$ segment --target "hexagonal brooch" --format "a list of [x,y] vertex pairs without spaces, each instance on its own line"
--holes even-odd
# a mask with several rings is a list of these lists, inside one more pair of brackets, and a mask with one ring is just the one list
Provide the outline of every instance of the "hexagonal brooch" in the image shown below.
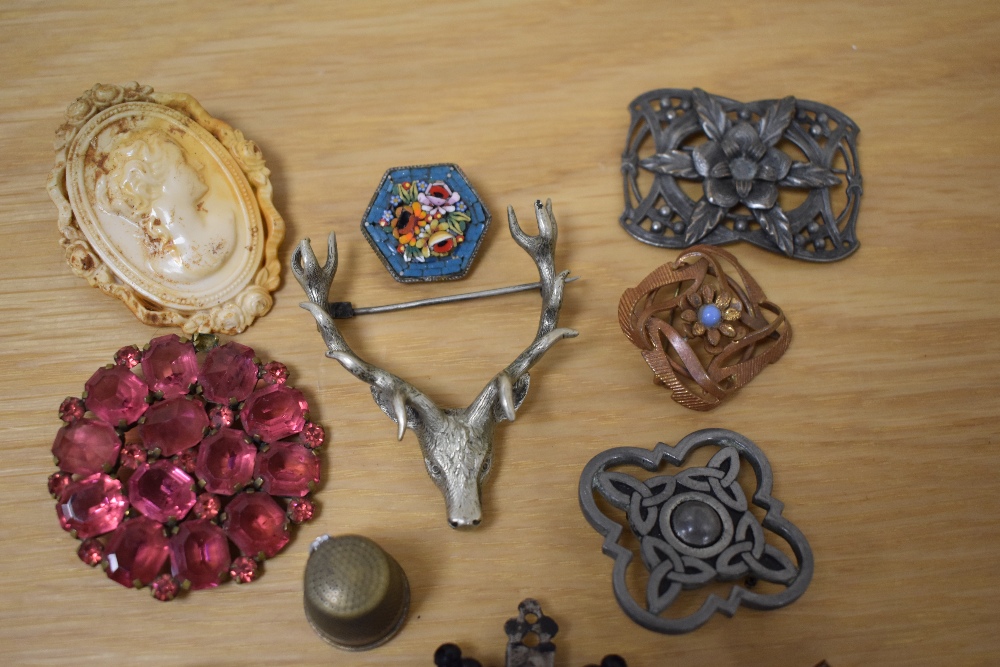
[[384,175],[365,213],[361,226],[363,234],[394,279],[400,282],[421,282],[459,279],[466,275],[488,228],[491,216],[467,177],[456,164],[438,164],[391,168]]

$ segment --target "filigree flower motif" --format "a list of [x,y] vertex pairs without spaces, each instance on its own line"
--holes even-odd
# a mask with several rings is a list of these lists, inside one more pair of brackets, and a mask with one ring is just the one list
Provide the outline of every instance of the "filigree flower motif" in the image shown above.
[[772,102],[754,125],[748,120],[749,112],[741,114],[735,123],[723,108],[719,100],[696,88],[693,92],[694,105],[701,127],[708,140],[691,151],[673,149],[639,161],[640,166],[648,170],[686,179],[703,180],[704,195],[696,204],[689,223],[684,230],[685,243],[694,244],[718,226],[733,207],[742,204],[750,210],[759,225],[785,254],[791,256],[795,250],[790,221],[778,203],[779,187],[810,188],[830,187],[840,184],[840,178],[832,171],[809,162],[796,162],[776,147],[793,119],[797,103],[792,96]]
[[705,284],[700,291],[693,292],[685,297],[683,301],[687,306],[681,313],[681,331],[690,338],[705,337],[705,350],[713,354],[717,354],[723,350],[723,337],[734,340],[738,340],[747,334],[747,329],[738,323],[745,307],[740,300],[721,290],[717,293],[711,285]]

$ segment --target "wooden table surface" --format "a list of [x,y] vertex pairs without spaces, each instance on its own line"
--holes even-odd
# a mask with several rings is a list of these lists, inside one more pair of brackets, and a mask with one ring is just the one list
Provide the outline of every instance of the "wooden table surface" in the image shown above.
[[[416,3],[145,2],[117,9],[104,2],[22,2],[0,8],[0,231],[2,332],[0,402],[0,663],[7,665],[429,665],[436,646],[453,640],[486,665],[503,664],[504,623],[530,595],[559,623],[557,664],[577,667],[617,651],[634,667],[709,665],[995,664],[1000,658],[997,594],[1000,348],[997,313],[1000,9],[988,2]],[[275,203],[289,226],[280,257],[286,263],[297,240],[338,231],[342,257],[335,293],[357,304],[374,304],[534,280],[534,267],[505,231],[502,210],[512,203],[529,223],[534,199],[552,197],[560,227],[558,264],[583,278],[568,288],[561,321],[581,334],[554,347],[535,368],[532,390],[515,423],[499,428],[495,472],[484,492],[485,523],[468,533],[450,529],[411,432],[401,441],[364,386],[329,359],[287,271],[271,312],[238,337],[265,358],[284,361],[330,434],[316,520],[303,527],[255,584],[199,591],[167,604],[125,589],[78,561],[72,538],[60,529],[46,487],[59,405],[120,347],[165,333],[138,323],[123,306],[72,276],[59,249],[55,210],[44,188],[65,106],[95,83],[135,81],[195,96],[207,109],[258,142],[273,172]],[[790,95],[831,104],[857,121],[865,192],[858,227],[861,249],[845,261],[823,266],[788,260],[747,245],[729,246],[791,320],[796,336],[785,357],[718,411],[696,414],[673,403],[619,329],[615,314],[620,293],[677,253],[639,244],[617,225],[622,205],[619,166],[631,98],[657,87],[697,88],[745,101]],[[735,429],[761,444],[775,469],[775,494],[812,544],[816,565],[812,584],[801,600],[779,611],[719,616],[686,637],[645,631],[622,614],[611,594],[611,562],[578,508],[576,489],[585,462],[612,445],[651,447],[708,426]],[[438,161],[460,163],[495,216],[474,271],[461,283],[401,287],[390,279],[359,233],[359,220],[385,168]],[[463,405],[534,336],[539,301],[524,296],[355,320],[343,328],[358,352],[417,384],[442,404]],[[310,541],[322,532],[367,534],[400,560],[412,583],[413,603],[405,629],[390,643],[371,653],[339,653],[319,640],[302,617],[301,579]]]

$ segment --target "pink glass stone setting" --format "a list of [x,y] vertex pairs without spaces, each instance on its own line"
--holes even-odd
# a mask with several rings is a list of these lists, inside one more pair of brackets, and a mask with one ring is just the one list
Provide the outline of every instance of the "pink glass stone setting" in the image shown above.
[[125,345],[114,355],[114,364],[97,370],[88,380],[82,398],[67,397],[59,407],[60,427],[51,447],[59,469],[47,479],[60,525],[79,539],[77,555],[90,566],[101,564],[108,577],[126,587],[149,586],[154,599],[168,602],[187,589],[213,588],[229,577],[238,583],[254,582],[263,572],[262,561],[279,553],[289,543],[291,526],[313,519],[316,509],[308,494],[320,478],[320,459],[313,450],[322,446],[326,436],[322,426],[308,421],[308,404],[301,392],[287,385],[288,369],[283,363],[256,361],[252,348],[233,342],[221,345],[218,336],[197,335],[190,342],[171,334],[153,339],[144,349]]
[[72,475],[62,471],[51,474],[48,480],[48,490],[51,496],[58,499],[62,494],[63,490],[72,482]]
[[250,348],[234,341],[210,350],[205,359],[199,377],[204,397],[214,403],[225,404],[244,401],[254,390],[258,377],[258,367],[254,359],[254,351]]
[[216,406],[209,411],[209,419],[211,428],[216,429],[232,426],[235,420],[235,416],[233,410],[227,406]]
[[196,380],[198,371],[196,352],[191,342],[182,342],[177,335],[171,334],[151,340],[142,360],[142,370],[150,389],[155,392],[162,392],[164,399],[187,394],[191,386]]
[[232,495],[252,481],[257,453],[257,447],[247,441],[245,433],[237,429],[223,428],[203,441],[199,448],[199,453],[195,470],[198,477],[205,482],[205,489],[210,492],[226,495]]
[[83,418],[59,429],[53,444],[52,452],[60,469],[73,474],[89,475],[112,468],[117,459],[122,444],[118,434],[110,424],[98,419]]
[[184,518],[196,502],[193,479],[170,460],[160,460],[152,464],[142,464],[129,479],[129,499],[133,507],[149,518],[164,523],[173,520],[179,521]]
[[216,587],[226,573],[231,562],[229,543],[223,530],[210,521],[198,519],[184,522],[179,525],[178,531],[170,540],[171,567],[173,576],[182,581],[190,581],[190,587],[195,590]]
[[60,406],[59,411],[59,415],[60,419],[67,423],[71,423],[78,420],[83,417],[86,411],[86,407],[82,399],[74,397],[67,397]]
[[325,434],[324,430],[320,425],[313,422],[307,422],[304,427],[300,437],[304,445],[311,449],[316,449],[322,445],[325,438]]
[[221,509],[221,502],[218,497],[210,493],[203,493],[199,495],[195,504],[191,511],[194,516],[199,519],[214,519],[219,513]]
[[301,444],[292,442],[275,442],[266,451],[258,455],[255,476],[262,480],[261,490],[277,496],[305,496],[320,481],[320,460],[313,452]]
[[130,345],[120,348],[115,354],[114,359],[116,364],[131,369],[138,365],[141,361],[143,353],[136,345]]
[[306,421],[305,416],[308,410],[308,404],[301,392],[285,385],[271,385],[254,392],[246,402],[240,414],[243,426],[247,433],[266,442],[273,442],[300,432],[304,427]]
[[104,560],[107,564],[106,573],[108,577],[126,587],[141,586],[152,582],[163,568],[168,557],[169,541],[164,532],[162,523],[140,516],[124,522],[112,533],[104,550]]
[[81,561],[88,565],[93,567],[97,565],[101,562],[103,557],[104,545],[98,540],[94,538],[89,538],[82,541],[77,552]]
[[246,556],[242,556],[235,559],[231,565],[229,570],[229,574],[237,584],[249,583],[257,579],[259,571],[259,565],[255,559]]
[[86,407],[99,418],[113,425],[134,423],[148,408],[146,401],[148,389],[144,381],[123,366],[113,366],[111,367],[98,369],[85,385],[86,397]]
[[169,574],[162,574],[153,581],[150,587],[152,597],[160,601],[166,602],[174,599],[180,590],[180,586],[174,578]]
[[135,470],[141,465],[147,462],[147,452],[139,445],[135,443],[130,443],[121,449],[119,460],[119,466]]
[[287,367],[283,364],[276,361],[272,361],[263,366],[261,373],[261,378],[266,384],[273,385],[282,385],[287,382],[288,372]]
[[179,396],[154,404],[148,411],[143,422],[138,427],[139,435],[148,450],[159,449],[162,456],[171,456],[196,445],[201,441],[204,432],[209,426],[209,419],[203,403],[196,399],[184,396]]
[[288,505],[288,515],[292,522],[296,524],[300,524],[308,521],[312,519],[314,512],[314,505],[310,500],[303,498],[293,498]]
[[226,518],[223,527],[229,537],[240,549],[244,555],[271,557],[277,554],[289,541],[290,536],[286,523],[285,511],[267,493],[247,493],[237,496],[226,508]]
[[83,539],[97,536],[114,530],[122,521],[128,507],[128,502],[121,492],[120,482],[103,473],[98,473],[70,484],[63,492],[56,507],[58,519],[64,530],[75,531],[78,538]]

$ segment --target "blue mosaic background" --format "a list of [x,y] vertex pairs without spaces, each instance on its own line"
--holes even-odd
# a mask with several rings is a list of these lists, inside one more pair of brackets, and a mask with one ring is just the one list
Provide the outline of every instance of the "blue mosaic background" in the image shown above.
[[[404,282],[444,280],[461,278],[467,273],[489,226],[490,214],[461,170],[455,164],[438,164],[421,166],[389,169],[383,177],[362,221],[361,230],[395,279]],[[393,236],[390,226],[383,227],[379,224],[383,211],[392,209],[389,198],[397,193],[397,185],[422,180],[428,182],[442,181],[461,196],[461,200],[469,208],[464,212],[472,218],[467,224],[463,242],[449,255],[443,257],[429,256],[422,262],[413,260],[406,262],[396,250],[397,241]]]

